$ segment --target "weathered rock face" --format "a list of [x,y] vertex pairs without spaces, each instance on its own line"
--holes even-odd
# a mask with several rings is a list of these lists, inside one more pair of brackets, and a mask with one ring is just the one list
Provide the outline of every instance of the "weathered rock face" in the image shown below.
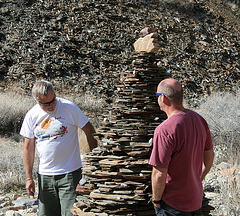
[[159,56],[158,65],[164,67],[175,78],[181,81],[185,87],[186,97],[190,99],[210,92],[219,90],[223,91],[228,90],[232,91],[239,83],[239,40],[238,25],[234,25],[226,18],[232,16],[235,20],[239,20],[230,11],[227,17],[210,7],[208,1],[199,1],[185,5],[168,4],[164,1],[105,1],[101,0],[97,1],[73,1],[7,0],[2,0],[0,4],[0,70],[1,84],[2,88],[15,86],[24,92],[30,90],[33,82],[41,78],[51,80],[59,91],[77,94],[87,90],[94,92],[98,95],[104,95],[108,98],[114,98],[116,86],[119,82],[121,72],[129,69],[134,51],[133,45],[138,37],[137,32],[145,27],[150,26],[157,30],[160,48],[156,54]]

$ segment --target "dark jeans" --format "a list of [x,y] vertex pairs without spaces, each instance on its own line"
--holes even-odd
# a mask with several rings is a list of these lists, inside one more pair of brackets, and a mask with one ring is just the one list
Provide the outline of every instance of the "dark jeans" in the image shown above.
[[81,168],[69,173],[61,175],[50,176],[42,175],[38,174],[39,190],[39,216],[72,216],[70,210],[75,202],[76,195],[75,191],[78,183],[81,178]]
[[155,212],[157,216],[197,216],[197,215],[199,216],[203,215],[199,212],[201,211],[188,212],[180,211],[173,208],[166,204],[165,202],[161,201],[161,208],[158,208],[154,206]]

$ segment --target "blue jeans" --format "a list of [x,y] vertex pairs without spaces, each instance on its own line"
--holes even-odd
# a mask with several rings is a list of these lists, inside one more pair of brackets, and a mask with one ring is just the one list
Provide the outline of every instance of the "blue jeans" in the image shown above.
[[161,208],[156,208],[158,207],[154,206],[155,212],[157,216],[195,216],[199,215],[200,216],[202,215],[200,211],[188,212],[180,211],[176,209],[173,208],[165,203],[166,202],[161,201],[161,205],[160,203]]
[[38,194],[39,202],[39,216],[72,216],[70,210],[75,202],[76,196],[76,187],[79,182],[81,178],[81,167],[73,172],[61,175],[50,176],[42,175],[38,174],[39,190],[39,196]]

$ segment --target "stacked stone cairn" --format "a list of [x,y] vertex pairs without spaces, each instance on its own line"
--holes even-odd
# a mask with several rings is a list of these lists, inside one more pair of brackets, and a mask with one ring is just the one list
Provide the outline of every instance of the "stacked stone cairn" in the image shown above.
[[152,31],[152,29],[147,27],[140,32],[142,44],[136,41],[134,46],[137,53],[132,62],[133,66],[133,71],[125,71],[121,73],[121,84],[118,85],[118,97],[109,113],[108,118],[103,121],[96,134],[99,140],[99,146],[85,156],[85,164],[83,168],[83,174],[85,181],[77,186],[77,202],[71,210],[74,215],[115,215],[154,215],[153,205],[149,202],[151,195],[151,168],[148,164],[152,148],[152,144],[151,140],[153,136],[154,130],[166,117],[164,113],[160,111],[155,94],[158,83],[162,80],[168,77],[164,69],[157,66],[154,51],[158,50],[155,35]]

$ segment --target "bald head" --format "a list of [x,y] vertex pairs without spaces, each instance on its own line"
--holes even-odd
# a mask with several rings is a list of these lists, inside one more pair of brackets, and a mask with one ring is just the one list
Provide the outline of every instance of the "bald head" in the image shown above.
[[178,105],[182,104],[183,98],[183,91],[180,83],[176,80],[171,78],[169,78],[162,80],[159,84],[157,90],[160,93],[164,93],[168,95],[169,96],[169,100],[174,104],[178,104]]

